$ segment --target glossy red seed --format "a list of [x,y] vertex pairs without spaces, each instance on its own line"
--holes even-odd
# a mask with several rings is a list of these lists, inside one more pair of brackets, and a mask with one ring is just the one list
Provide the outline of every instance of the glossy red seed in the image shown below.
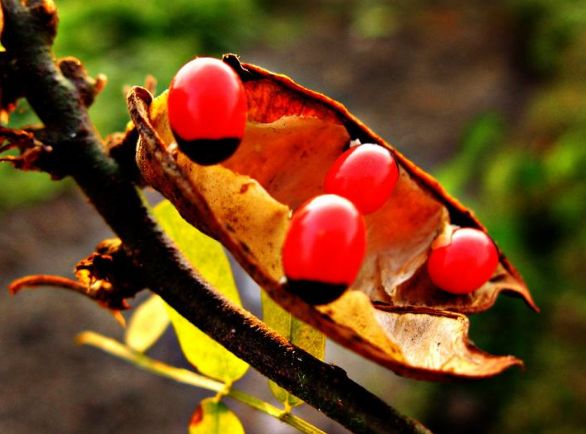
[[361,266],[366,251],[366,232],[364,218],[350,201],[339,196],[328,194],[318,196],[303,204],[294,214],[283,246],[282,257],[285,274],[288,280],[299,281],[312,281],[347,287],[355,280]]
[[465,294],[475,291],[487,282],[495,272],[499,262],[497,249],[491,239],[482,231],[471,228],[461,228],[454,231],[449,244],[431,250],[427,266],[429,276],[434,284],[445,291],[456,294]]
[[202,164],[214,164],[232,155],[243,136],[246,123],[247,106],[245,90],[239,77],[230,67],[218,59],[210,58],[196,58],[183,66],[174,77],[169,88],[168,105],[168,115],[171,128],[180,148],[189,155],[193,153],[196,161],[201,154]]
[[390,197],[399,177],[399,169],[390,152],[382,146],[371,144],[363,144],[349,149],[345,152],[333,163],[326,176],[324,184],[325,192],[339,195],[351,200],[363,214],[369,214],[381,208]]

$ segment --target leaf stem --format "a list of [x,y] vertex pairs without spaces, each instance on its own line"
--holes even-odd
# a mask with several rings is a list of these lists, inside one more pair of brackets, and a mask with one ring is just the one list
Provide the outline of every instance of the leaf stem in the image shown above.
[[181,383],[213,391],[236,400],[258,411],[262,412],[291,426],[306,434],[324,434],[326,433],[303,419],[288,413],[284,413],[283,410],[244,392],[231,388],[227,390],[226,384],[201,375],[189,370],[175,367],[154,359],[127,346],[113,339],[95,332],[87,331],[76,336],[76,343],[92,346],[135,365],[149,372],[168,378]]

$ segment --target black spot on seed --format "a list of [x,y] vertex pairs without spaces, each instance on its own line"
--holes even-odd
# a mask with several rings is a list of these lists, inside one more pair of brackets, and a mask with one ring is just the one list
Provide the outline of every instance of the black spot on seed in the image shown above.
[[188,141],[176,137],[176,139],[179,149],[189,157],[194,162],[201,165],[211,165],[220,163],[233,155],[242,139],[236,138],[208,139],[200,139]]

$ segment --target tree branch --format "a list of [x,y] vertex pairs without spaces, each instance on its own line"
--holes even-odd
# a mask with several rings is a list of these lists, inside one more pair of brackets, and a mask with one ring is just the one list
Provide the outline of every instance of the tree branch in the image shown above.
[[119,237],[152,289],[192,323],[265,375],[303,400],[356,433],[429,433],[420,424],[402,415],[356,383],[350,380],[342,369],[323,363],[304,351],[288,343],[249,313],[235,306],[219,295],[187,264],[149,214],[135,185],[124,174],[115,161],[108,157],[88,115],[83,96],[72,82],[66,78],[56,64],[51,51],[51,46],[56,30],[56,13],[52,0],[2,0],[5,18],[3,41],[29,103],[45,125],[43,140],[53,147],[52,164],[58,166],[59,172],[72,176],[105,220]]

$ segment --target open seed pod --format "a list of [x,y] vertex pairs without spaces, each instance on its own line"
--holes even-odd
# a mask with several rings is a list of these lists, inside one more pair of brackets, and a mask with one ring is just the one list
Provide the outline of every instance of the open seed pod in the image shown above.
[[[222,164],[204,167],[193,163],[176,148],[167,117],[166,92],[155,99],[143,88],[134,88],[129,95],[130,113],[140,136],[136,158],[144,179],[172,202],[187,221],[221,242],[260,286],[281,306],[341,344],[403,375],[422,379],[437,380],[453,377],[480,378],[491,376],[522,362],[512,356],[492,356],[476,348],[468,339],[468,314],[483,311],[492,306],[499,293],[506,292],[522,297],[530,307],[537,309],[521,277],[501,253],[497,271],[483,287],[471,294],[458,296],[445,293],[434,286],[427,275],[425,265],[432,242],[439,236],[445,236],[455,225],[485,230],[472,213],[448,195],[435,180],[372,132],[337,102],[300,86],[287,77],[273,74],[253,65],[241,64],[236,57],[228,55],[224,59],[242,79],[248,98],[248,121],[243,141],[234,155]],[[366,217],[368,249],[360,274],[349,290],[332,303],[317,307],[308,304],[284,288],[281,260],[281,247],[288,228],[290,212],[311,197],[323,193],[323,179],[332,163],[349,145],[351,140],[377,144],[391,151],[400,168],[400,177],[391,198],[381,209]]]

